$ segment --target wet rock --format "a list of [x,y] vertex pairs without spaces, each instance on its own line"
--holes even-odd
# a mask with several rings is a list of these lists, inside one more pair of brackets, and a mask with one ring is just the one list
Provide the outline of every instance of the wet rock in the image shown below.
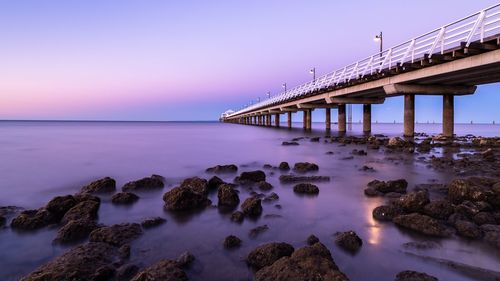
[[232,213],[231,217],[231,221],[239,223],[243,222],[244,218],[244,216],[245,216],[243,212],[237,211],[233,213]]
[[125,244],[121,246],[120,245],[118,252],[119,250],[119,256],[123,259],[128,259],[130,256],[131,248],[130,244]]
[[335,234],[336,238],[335,240],[336,244],[345,250],[354,253],[356,252],[361,248],[362,244],[362,239],[353,231],[348,231],[346,232],[340,232]]
[[395,192],[390,192],[383,195],[387,198],[394,198],[392,199],[401,198],[399,197],[403,196],[403,194]]
[[442,237],[449,237],[453,231],[448,228],[443,224],[439,221],[435,219],[428,216],[415,213],[411,213],[413,214],[395,216],[393,220],[396,225],[409,229],[419,233],[431,236]]
[[473,217],[473,221],[477,224],[479,225],[490,224],[495,224],[496,222],[496,220],[493,214],[488,212],[479,212]]
[[263,218],[268,219],[281,218],[284,216],[277,214],[267,214],[263,216],[265,217]]
[[176,259],[176,260],[180,267],[187,267],[195,260],[195,256],[193,254],[188,251],[184,252]]
[[110,177],[106,177],[101,179],[94,181],[87,185],[82,187],[80,191],[82,193],[111,193],[116,191],[116,181]]
[[474,179],[465,180],[461,179],[454,179],[448,186],[448,198],[451,202],[455,204],[459,204],[465,200],[472,201],[487,201],[487,194],[485,189],[480,186],[472,184],[470,180],[474,181]]
[[165,179],[161,176],[157,175],[151,175],[153,176],[143,178],[136,181],[132,181],[125,184],[122,188],[123,191],[144,191],[161,189],[165,186],[164,185],[163,181]]
[[266,225],[261,225],[263,226],[260,226],[253,228],[249,231],[249,235],[251,238],[255,238],[256,237],[262,233],[268,230],[270,228]]
[[320,241],[319,238],[314,235],[310,235],[307,239],[307,243],[308,245],[312,245]]
[[398,180],[393,180],[385,182],[385,181],[374,180],[368,183],[368,187],[371,187],[375,189],[375,190],[385,194],[386,193],[393,192],[402,193],[406,193],[406,189],[408,185],[408,182],[404,179],[396,179]]
[[472,219],[476,214],[480,212],[476,205],[472,202],[468,201],[463,201],[462,203],[456,206],[455,207],[455,212],[464,216],[468,218],[468,219]]
[[79,219],[77,220],[72,220],[58,230],[56,238],[54,240],[55,243],[71,243],[83,240],[87,238],[91,232],[99,227],[97,223],[92,220]]
[[402,214],[403,212],[401,209],[393,205],[383,205],[377,207],[372,211],[372,215],[374,219],[381,221],[392,221],[393,218]]
[[139,268],[137,265],[133,264],[127,264],[120,266],[116,271],[116,280],[119,281],[127,281],[129,280],[136,275],[139,270]]
[[162,260],[146,268],[138,273],[131,281],[155,281],[159,280],[172,281],[186,281],[189,279],[185,273],[180,267],[177,261],[169,260]]
[[364,194],[369,197],[375,197],[384,195],[384,194],[378,191],[373,187],[368,187],[364,189]]
[[308,183],[299,183],[293,187],[293,189],[295,193],[304,194],[317,194],[319,193],[319,189],[316,185]]
[[286,171],[290,170],[290,167],[288,163],[286,162],[281,162],[279,165],[278,169],[282,171]]
[[268,170],[273,168],[274,167],[270,164],[264,164],[263,167],[263,169],[267,169]]
[[236,165],[232,164],[228,165],[219,165],[212,167],[206,169],[206,172],[214,173],[218,174],[223,173],[233,173],[237,172],[238,168]]
[[349,280],[339,269],[333,260],[330,251],[321,243],[315,243],[315,245],[303,247],[294,252],[290,256],[286,255],[272,263],[271,265],[264,267],[257,272],[254,278],[254,281],[265,281],[286,280],[291,281],[314,280],[327,280],[344,281]]
[[262,211],[261,199],[254,197],[250,197],[245,200],[241,206],[241,208],[244,214],[251,217],[257,217],[261,215]]
[[240,246],[242,242],[242,240],[236,236],[232,235],[230,235],[225,238],[223,243],[224,247],[224,248],[229,249],[236,248]]
[[255,170],[257,171],[242,172],[241,175],[235,178],[235,182],[242,184],[255,183],[259,182],[264,181],[266,180],[266,176],[264,172],[259,170]]
[[407,142],[401,138],[399,137],[393,137],[391,138],[390,138],[387,144],[387,146],[396,148],[399,147],[403,147],[407,145]]
[[365,165],[363,165],[359,170],[359,171],[368,172],[375,172],[375,169],[372,167]]
[[5,217],[9,217],[7,216],[13,215],[23,210],[23,208],[15,206],[4,206],[0,207],[0,216]]
[[438,219],[447,220],[452,213],[453,215],[454,209],[454,208],[452,204],[447,200],[434,200],[436,201],[432,201],[423,207],[423,213],[434,218]]
[[297,164],[296,162],[293,169],[295,172],[302,173],[317,171],[319,170],[319,166],[318,165],[314,163],[304,162],[298,162]]
[[310,140],[312,142],[319,142],[320,141],[320,137],[311,137]]
[[46,204],[45,209],[55,216],[58,220],[62,219],[66,212],[68,211],[77,204],[77,203],[73,196],[71,195],[68,195],[64,196],[59,196],[55,197]]
[[411,241],[413,242],[409,242],[402,244],[403,248],[407,249],[424,250],[439,248],[440,248],[440,245],[437,243],[433,241],[425,241],[419,242]]
[[404,195],[397,199],[396,204],[400,207],[406,212],[410,213],[411,212],[419,212],[423,210],[426,205],[430,202],[428,192],[426,191],[418,191],[416,192],[412,192]]
[[6,218],[5,217],[0,215],[0,228],[4,226],[6,223]]
[[116,271],[114,267],[111,265],[106,265],[97,269],[96,272],[93,277],[92,280],[110,280],[114,275]]
[[121,246],[128,243],[137,238],[142,234],[142,230],[140,225],[136,223],[126,223],[122,224],[116,224],[111,226],[99,228],[95,230],[90,233],[90,242],[104,242],[114,246]]
[[208,194],[208,181],[204,179],[197,177],[194,177],[190,178],[184,179],[180,186],[182,188],[188,188],[194,191],[195,192],[202,194]]
[[231,207],[235,207],[239,204],[240,200],[238,194],[238,192],[231,186],[227,184],[223,184],[219,187],[218,192],[218,205],[221,206]]
[[185,187],[175,187],[169,191],[164,194],[163,199],[165,203],[165,208],[172,211],[182,211],[196,209],[204,207],[212,203],[207,198],[205,194],[198,193],[189,188]]
[[223,180],[216,176],[214,176],[208,180],[208,189],[211,190],[217,189],[220,185],[225,184],[225,182]]
[[289,141],[283,141],[282,144],[284,146],[295,146],[299,145],[299,143],[295,141],[294,141],[287,142]]
[[74,248],[37,269],[25,277],[22,278],[23,281],[46,280],[93,280],[98,269],[110,265],[117,260],[118,253],[117,248],[105,243],[88,243]]
[[100,203],[92,200],[88,200],[79,203],[66,212],[61,221],[62,224],[65,224],[72,220],[77,220],[81,219],[86,220],[96,220],[97,216],[100,205]]
[[270,202],[275,201],[279,199],[279,196],[275,193],[273,192],[271,193],[262,200],[265,202]]
[[486,231],[484,235],[484,241],[497,248],[498,249],[500,249],[500,231]]
[[468,221],[462,220],[457,220],[459,221],[455,222],[455,226],[458,235],[468,238],[475,239],[479,238],[481,236],[481,232],[477,226],[473,223]]
[[270,243],[262,245],[256,248],[250,252],[247,258],[247,263],[255,269],[257,270],[267,266],[271,265],[282,257],[289,256],[294,252],[294,247],[287,243],[279,243],[273,242],[275,243]]
[[281,183],[287,183],[306,182],[323,182],[330,181],[330,177],[326,176],[306,176],[288,175],[280,175],[279,179]]
[[414,271],[408,271],[410,270],[406,271],[403,271],[397,274],[396,277],[395,281],[440,281],[436,277],[429,275],[428,274]]
[[119,192],[121,193],[114,194],[111,199],[112,199],[112,203],[117,204],[122,204],[127,205],[125,204],[130,204],[134,203],[139,200],[139,196],[136,195],[136,194],[129,192]]
[[16,217],[11,221],[11,227],[18,230],[35,230],[58,222],[58,218],[50,212],[44,208],[40,208],[39,210],[27,210],[23,211]]
[[265,191],[271,190],[273,187],[273,185],[267,182],[263,181],[257,183],[257,186],[260,190]]
[[152,228],[153,227],[158,226],[166,222],[166,219],[160,217],[157,217],[153,218],[145,219],[145,220],[141,222],[141,226],[146,229],[148,228]]
[[359,150],[355,149],[353,150],[352,150],[351,154],[361,156],[366,156],[367,154],[367,152],[363,150]]
[[88,193],[78,193],[80,194],[76,194],[73,196],[77,203],[77,204],[86,201],[94,201],[100,204],[101,201],[99,197]]

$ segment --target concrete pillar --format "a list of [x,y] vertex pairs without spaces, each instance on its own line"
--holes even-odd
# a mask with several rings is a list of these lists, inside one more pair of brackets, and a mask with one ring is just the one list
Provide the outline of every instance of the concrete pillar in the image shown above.
[[331,130],[331,110],[330,108],[326,108],[325,111],[325,122],[326,130]]
[[267,126],[271,126],[271,115],[269,114],[266,115],[267,120],[265,121],[267,121],[266,124]]
[[307,129],[307,110],[304,110],[303,113],[303,128],[304,130]]
[[443,95],[443,136],[448,137],[453,137],[454,131],[454,96],[452,95]]
[[312,110],[310,109],[308,109],[305,111],[306,115],[306,130],[311,130],[312,126]]
[[276,114],[275,115],[275,127],[280,127],[280,114],[278,113]]
[[263,117],[264,116],[260,115],[258,117],[258,125],[262,126],[263,124]]
[[338,107],[338,131],[341,132],[346,132],[346,105],[344,104],[339,104]]
[[292,112],[287,112],[287,116],[288,116],[287,120],[287,124],[289,129],[292,128]]
[[371,132],[371,104],[364,104],[363,107],[363,132],[367,133],[370,132]]
[[412,137],[414,136],[415,116],[415,95],[414,95],[409,94],[404,96],[404,136],[408,137]]

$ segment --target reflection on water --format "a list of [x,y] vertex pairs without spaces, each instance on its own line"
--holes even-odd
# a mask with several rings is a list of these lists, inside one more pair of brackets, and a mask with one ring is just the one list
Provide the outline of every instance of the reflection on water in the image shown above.
[[[297,247],[303,246],[307,237],[314,233],[331,250],[336,263],[353,280],[364,280],[375,273],[380,280],[392,280],[397,272],[409,269],[424,271],[445,280],[472,280],[436,264],[425,262],[401,252],[401,244],[411,241],[420,241],[428,238],[400,230],[391,224],[373,221],[372,209],[383,203],[381,198],[366,198],[362,191],[372,179],[387,180],[406,178],[411,186],[432,180],[446,183],[452,176],[434,171],[414,159],[413,155],[386,155],[369,150],[367,156],[354,156],[349,160],[343,160],[355,148],[367,148],[301,141],[301,145],[292,147],[282,146],[280,142],[304,135],[301,129],[286,130],[214,123],[156,123],[0,122],[0,205],[16,205],[28,208],[38,208],[57,195],[76,193],[82,185],[95,179],[110,176],[116,179],[118,186],[154,173],[166,176],[167,185],[162,191],[142,193],[138,202],[128,207],[111,205],[109,196],[103,196],[98,221],[107,225],[125,222],[139,222],[146,218],[160,216],[167,219],[167,223],[146,231],[132,246],[131,262],[146,266],[162,258],[172,258],[189,249],[196,257],[196,262],[188,272],[190,280],[236,280],[251,280],[253,274],[242,260],[256,245],[271,241],[286,241]],[[269,192],[276,192],[280,198],[277,202],[263,203],[263,216],[256,220],[246,220],[241,224],[230,222],[230,213],[221,212],[217,207],[191,213],[175,214],[163,209],[162,194],[189,176],[211,177],[203,171],[208,167],[220,164],[246,164],[239,171],[259,169],[266,163],[277,165],[282,161],[292,163],[307,161],[317,163],[321,168],[316,174],[331,177],[331,181],[317,184],[320,189],[319,196],[297,196],[293,191],[293,185],[279,183],[280,171],[267,172],[268,181],[275,187]],[[48,229],[21,235],[8,228],[0,231],[0,280],[15,280],[68,249],[68,247],[51,245],[57,229]],[[472,243],[458,239],[440,240],[442,248],[429,254],[494,270],[500,254],[479,243]],[[344,252],[334,244],[334,232],[353,230],[365,241],[361,250],[355,256]],[[491,134],[500,135],[500,126],[467,125],[464,130],[457,126],[457,132],[475,133],[489,130]],[[224,251],[222,245],[223,238],[231,234],[239,236],[243,241],[242,247],[235,251]],[[399,125],[373,124],[373,132],[395,135],[402,131]],[[267,223],[270,229],[254,238],[249,236],[250,229]],[[439,126],[417,124],[417,131],[440,132]],[[246,189],[239,187],[241,203],[250,195]],[[323,136],[322,126],[314,124],[317,130],[307,134]],[[358,171],[364,165],[374,167],[376,172]],[[228,174],[220,176],[226,181],[232,181],[235,175]],[[208,196],[216,204],[218,194],[212,193]],[[354,135],[360,133],[360,126],[353,124]],[[388,157],[396,158],[393,162],[386,161]],[[325,154],[333,150],[333,155]]]

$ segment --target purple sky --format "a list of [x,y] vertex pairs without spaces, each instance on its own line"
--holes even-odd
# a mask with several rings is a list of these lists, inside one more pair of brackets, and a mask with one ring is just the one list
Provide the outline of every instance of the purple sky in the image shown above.
[[[388,47],[495,4],[496,1],[380,1],[275,1],[143,1],[115,0],[57,1],[57,0],[0,1],[0,119],[172,120],[216,120],[220,113],[230,108],[235,109],[259,97],[264,98],[267,92],[278,93],[283,82],[287,82],[290,88],[311,78],[308,70],[314,66],[320,75],[377,52],[378,46],[372,39],[381,29],[384,33],[384,44]],[[500,114],[497,110],[499,83],[479,88],[476,95],[456,98],[457,122],[483,122],[500,121]],[[441,120],[441,99],[434,97],[417,97],[416,121]],[[374,106],[374,120],[382,121],[402,120],[402,100],[394,97],[382,105]],[[354,120],[360,119],[360,108],[356,105]],[[316,111],[314,116],[318,121],[321,116]]]

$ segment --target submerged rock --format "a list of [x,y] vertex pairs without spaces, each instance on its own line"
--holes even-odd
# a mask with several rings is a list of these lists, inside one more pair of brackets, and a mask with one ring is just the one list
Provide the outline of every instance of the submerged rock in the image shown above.
[[423,211],[424,207],[425,206],[430,202],[428,192],[424,190],[420,191],[418,191],[409,193],[404,195],[397,199],[396,204],[397,205],[403,209],[404,211],[409,213],[414,212],[418,212]]
[[447,220],[449,217],[454,211],[453,205],[447,200],[435,200],[425,205],[423,209],[423,213],[434,218],[438,219]]
[[401,193],[406,193],[406,189],[408,185],[408,182],[404,179],[399,179],[397,180],[393,180],[385,182],[385,181],[374,180],[368,183],[368,187],[370,187],[376,190],[377,191],[385,194],[386,193],[394,192]]
[[165,179],[161,176],[157,175],[151,175],[153,176],[143,178],[138,180],[129,182],[125,184],[122,188],[123,191],[144,191],[161,189],[165,186],[164,185],[163,181]]
[[244,214],[251,217],[257,217],[261,215],[262,211],[261,199],[254,197],[250,197],[245,200],[241,206],[241,208]]
[[208,180],[208,189],[211,190],[218,189],[220,185],[225,184],[225,182],[223,180],[216,176],[214,176]]
[[436,277],[429,275],[428,274],[414,271],[408,271],[410,270],[406,271],[403,271],[397,274],[396,277],[395,281],[440,281]]
[[337,245],[346,250],[353,253],[358,251],[361,247],[363,243],[362,244],[362,239],[353,231],[349,231],[345,232],[340,232],[335,235],[336,237],[335,241]]
[[235,182],[242,184],[255,183],[259,182],[264,181],[266,180],[266,176],[264,172],[259,170],[255,170],[257,171],[242,172],[241,175],[235,178]]
[[288,175],[281,175],[279,178],[280,182],[285,183],[307,182],[321,182],[330,181],[330,177],[326,176],[306,176]]
[[208,181],[204,179],[197,177],[193,177],[185,179],[184,179],[180,186],[180,187],[184,188],[188,188],[195,192],[202,194],[208,194]]
[[247,263],[255,269],[257,270],[267,266],[271,265],[276,261],[283,257],[292,255],[294,251],[294,247],[287,243],[279,243],[273,242],[275,243],[270,243],[262,245],[256,248],[250,252],[247,258]]
[[304,194],[317,194],[319,193],[319,189],[316,185],[308,183],[301,183],[294,186],[293,189],[295,193]]
[[90,233],[90,242],[104,242],[114,246],[121,246],[128,243],[137,238],[142,234],[142,230],[140,225],[136,223],[126,223],[122,224],[116,224],[111,226],[105,227],[100,228],[95,230]]
[[72,195],[67,195],[65,196],[57,196],[55,197],[46,204],[45,209],[55,216],[59,220],[73,207],[78,203]]
[[308,172],[317,171],[319,170],[319,166],[318,165],[314,163],[304,162],[297,162],[299,163],[295,163],[293,170],[296,172],[300,173],[304,173]]
[[87,185],[82,187],[80,191],[82,193],[111,193],[115,191],[116,191],[116,181],[110,177],[106,177],[101,179],[94,181]]
[[308,245],[312,245],[320,241],[319,238],[314,235],[311,234],[307,239],[307,241]]
[[393,205],[384,205],[376,207],[372,212],[372,215],[374,219],[381,221],[392,221],[393,218],[403,213],[401,209]]
[[160,217],[157,217],[153,218],[146,219],[140,223],[143,228],[151,228],[162,224],[166,222],[166,219]]
[[244,216],[245,216],[243,212],[237,211],[233,213],[232,213],[231,217],[231,221],[239,223],[243,222],[244,218]]
[[287,142],[289,141],[283,141],[282,144],[284,146],[295,146],[299,145],[299,143],[295,141],[294,141]]
[[206,171],[207,172],[219,174],[222,173],[233,173],[237,172],[238,168],[236,165],[232,164],[228,165],[217,165],[213,167],[207,168]]
[[334,262],[330,252],[322,243],[316,243],[311,246],[302,247],[289,256],[284,256],[270,265],[262,268],[256,274],[253,281],[268,281],[285,280],[289,281],[318,280],[326,280],[345,281],[349,279],[342,273]]
[[112,199],[112,203],[117,204],[131,204],[139,200],[139,196],[136,195],[136,194],[129,192],[119,192],[121,193],[114,194],[111,199]]
[[249,236],[252,238],[254,238],[260,234],[268,230],[270,228],[266,225],[262,225],[254,228],[249,231]]
[[236,236],[232,235],[230,235],[225,238],[223,243],[224,247],[224,248],[229,249],[236,248],[240,246],[242,242],[242,240]]
[[189,251],[185,251],[176,259],[177,263],[182,267],[187,267],[195,260],[195,256],[191,253]]
[[99,227],[99,226],[95,221],[91,220],[81,219],[76,220],[72,220],[58,230],[56,238],[54,240],[55,243],[70,243],[79,241],[88,238],[89,234],[93,231]]
[[453,232],[453,231],[437,220],[428,216],[416,213],[412,213],[412,214],[396,216],[393,220],[396,225],[413,230],[422,234],[439,237],[449,237]]
[[263,191],[268,191],[272,189],[273,187],[273,185],[265,181],[260,181],[262,182],[258,182],[257,185],[258,188]]
[[281,162],[279,165],[278,169],[282,171],[286,171],[290,170],[290,167],[288,163],[286,162]]
[[190,210],[199,208],[204,207],[210,204],[210,200],[207,199],[206,195],[194,191],[189,188],[185,187],[175,187],[169,191],[164,194],[163,199],[165,203],[165,208],[169,210],[175,211],[179,211]]
[[231,186],[227,184],[223,184],[219,187],[218,192],[218,205],[221,206],[231,207],[235,207],[239,204],[240,200],[238,194],[238,192]]
[[139,272],[131,281],[158,281],[162,280],[169,281],[187,281],[188,278],[184,271],[181,269],[180,265],[177,261],[169,260],[162,260]]
[[279,198],[278,194],[277,194],[273,192],[271,193],[262,200],[265,202],[270,202],[278,200]]
[[22,230],[34,230],[59,222],[56,216],[44,208],[37,210],[27,210],[23,211],[16,217],[11,221],[11,227],[15,229]]
[[480,237],[481,237],[481,232],[476,224],[473,223],[468,221],[463,220],[459,220],[455,222],[455,227],[457,231],[457,234],[464,237],[472,239],[476,239]]
[[100,203],[93,200],[86,200],[88,201],[83,201],[77,204],[68,211],[64,216],[61,221],[61,223],[65,224],[72,220],[76,220],[80,219],[87,220],[96,220],[97,216],[100,205]]

